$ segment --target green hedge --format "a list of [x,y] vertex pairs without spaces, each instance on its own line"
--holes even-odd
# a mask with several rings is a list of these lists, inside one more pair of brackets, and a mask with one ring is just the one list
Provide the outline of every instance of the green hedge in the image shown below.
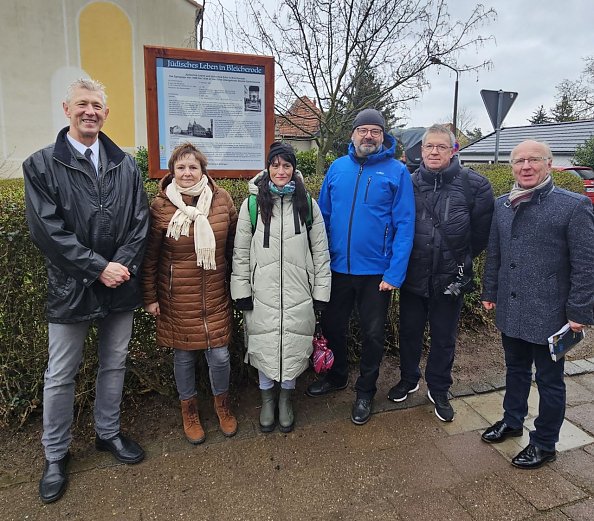
[[[0,425],[23,423],[31,413],[39,409],[43,385],[43,375],[47,359],[47,325],[44,314],[46,275],[43,257],[30,241],[24,214],[24,190],[22,180],[0,181],[0,285],[2,292],[0,299]],[[134,335],[130,345],[129,369],[126,385],[126,394],[136,394],[152,391],[175,396],[171,351],[155,346],[154,319],[139,309],[135,316]],[[78,377],[76,403],[79,408],[87,406],[92,399],[96,369],[96,333],[93,329],[86,343],[84,361]],[[244,385],[249,369],[242,363],[243,339],[240,314],[236,314],[234,322],[234,334],[230,349],[232,357],[233,385],[238,386]],[[512,181],[509,165],[479,166],[475,168],[490,179],[497,195],[508,191]],[[466,296],[461,327],[477,329],[489,319],[480,309],[478,293]],[[247,181],[219,180],[219,184],[230,192],[238,208],[247,194]],[[395,353],[398,321],[397,306],[392,306],[387,331],[387,350]],[[583,189],[582,182],[567,172],[555,173],[555,180],[558,185],[580,193]],[[359,345],[356,320],[351,323],[350,347],[351,357],[356,359]],[[317,197],[323,177],[310,172],[305,179],[309,188]],[[146,188],[150,196],[154,196],[158,185],[153,181],[146,181]],[[203,363],[199,370],[203,376],[200,380],[206,393],[207,371]],[[477,262],[477,280],[482,270],[482,257]]]

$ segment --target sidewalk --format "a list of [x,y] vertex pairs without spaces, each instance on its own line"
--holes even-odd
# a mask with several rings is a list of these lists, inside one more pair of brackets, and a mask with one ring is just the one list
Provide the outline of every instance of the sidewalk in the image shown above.
[[[289,520],[457,520],[594,520],[594,377],[592,361],[579,361],[568,367],[579,374],[567,378],[568,404],[557,461],[532,472],[511,467],[509,461],[527,442],[527,430],[524,436],[494,446],[480,442],[480,432],[501,417],[502,390],[493,390],[494,382],[481,384],[487,392],[458,389],[453,403],[457,418],[447,425],[436,418],[423,387],[400,405],[386,401],[385,382],[374,402],[374,414],[367,426],[354,426],[349,419],[353,389],[313,400],[299,392],[295,403],[297,419],[296,430],[289,434],[261,434],[257,428],[257,410],[240,417],[240,431],[233,439],[225,439],[209,421],[207,443],[193,447],[180,437],[149,443],[146,462],[133,466],[115,464],[111,456],[100,452],[82,460],[74,460],[70,468],[70,485],[64,497],[54,504],[42,505],[36,492],[41,469],[0,489],[0,521],[25,520]],[[527,428],[536,414],[538,394],[533,389]]]

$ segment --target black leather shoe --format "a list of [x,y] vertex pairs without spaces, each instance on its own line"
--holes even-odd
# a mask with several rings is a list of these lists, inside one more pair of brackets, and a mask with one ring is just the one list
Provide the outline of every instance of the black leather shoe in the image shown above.
[[70,459],[70,454],[68,451],[65,456],[59,460],[54,462],[50,462],[46,459],[43,473],[39,483],[39,495],[43,503],[51,503],[61,498],[66,490],[67,486],[68,478],[66,471],[67,465]]
[[363,399],[357,398],[354,403],[352,408],[351,419],[354,424],[358,425],[362,425],[368,422],[371,413],[372,401],[371,399]]
[[519,468],[528,469],[534,469],[540,467],[546,463],[551,462],[556,460],[556,451],[546,451],[530,444],[522,450],[519,454],[512,459],[512,465]]
[[508,438],[513,437],[518,437],[522,436],[523,432],[523,428],[515,429],[511,428],[502,420],[497,422],[486,430],[485,430],[481,436],[482,441],[489,443],[498,443],[502,442]]
[[348,385],[348,381],[341,385],[337,385],[332,382],[325,377],[310,384],[306,389],[306,394],[311,397],[316,397],[324,395],[333,392],[345,389]]
[[109,451],[119,461],[123,463],[130,464],[138,463],[144,459],[145,453],[139,444],[119,433],[115,436],[107,440],[103,440],[96,436],[95,445],[96,449],[100,451]]

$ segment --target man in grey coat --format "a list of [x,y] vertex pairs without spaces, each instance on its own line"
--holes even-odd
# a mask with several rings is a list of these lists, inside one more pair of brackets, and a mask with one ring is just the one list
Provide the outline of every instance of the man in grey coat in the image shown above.
[[532,364],[536,366],[536,382],[539,394],[539,412],[530,435],[529,445],[511,460],[514,466],[526,469],[536,468],[556,458],[555,446],[565,414],[564,358],[554,362],[549,353],[548,338],[567,323],[574,332],[582,331],[586,324],[594,324],[594,279],[591,274],[594,263],[594,216],[591,203],[586,197],[556,187],[550,175],[552,160],[551,150],[546,143],[528,140],[517,145],[511,153],[511,162],[515,183],[511,192],[497,199],[491,230],[484,276],[483,305],[487,310],[496,309],[496,325],[501,331],[506,364],[506,390],[503,403],[504,417],[482,434],[482,440],[488,443],[497,443],[523,434],[523,423],[528,410],[528,398],[531,386]]

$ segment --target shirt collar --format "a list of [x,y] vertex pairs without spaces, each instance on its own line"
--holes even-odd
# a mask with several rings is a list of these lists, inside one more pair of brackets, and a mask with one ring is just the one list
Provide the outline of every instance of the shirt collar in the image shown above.
[[85,145],[76,140],[68,133],[65,134],[70,144],[80,153],[84,156],[86,149],[90,148],[92,152],[91,158],[94,164],[96,170],[98,170],[99,156],[99,141],[97,138],[94,143],[90,146]]
[[66,136],[70,144],[79,152],[83,155],[88,148],[90,148],[95,156],[98,157],[99,151],[99,141],[97,138],[91,146],[84,145],[75,139],[67,132]]

